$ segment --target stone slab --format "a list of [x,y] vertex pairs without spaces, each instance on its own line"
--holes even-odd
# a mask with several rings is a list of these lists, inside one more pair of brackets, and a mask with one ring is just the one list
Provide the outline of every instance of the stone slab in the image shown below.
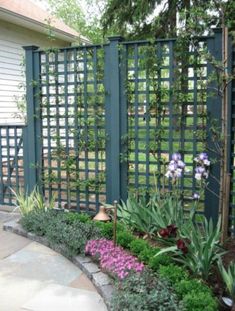
[[106,311],[107,309],[102,299],[97,293],[93,293],[89,291],[67,287],[55,284],[50,284],[42,290],[34,297],[22,307],[23,310],[34,311],[44,311],[48,310],[53,311],[79,311],[77,310],[86,311]]
[[108,307],[110,306],[111,299],[114,291],[114,286],[110,284],[108,285],[106,285],[99,287],[99,292],[100,294],[103,298]]
[[15,277],[22,278],[31,279],[35,279],[39,281],[49,281],[63,285],[68,285],[77,277],[81,274],[81,270],[64,257],[48,248],[35,242],[33,242],[28,245],[19,251],[6,258],[0,262],[0,276],[8,276],[13,274]]
[[92,279],[92,275],[95,273],[101,272],[100,271],[99,267],[94,263],[90,262],[88,263],[84,263],[81,268],[82,271],[85,272],[85,273],[89,279]]
[[70,287],[83,289],[91,291],[96,292],[96,289],[92,282],[90,281],[84,273],[81,274],[81,275],[72,281],[69,285]]
[[31,279],[15,277],[12,272],[12,274],[7,276],[0,276],[0,311],[17,311],[22,310],[20,307],[28,301],[42,289],[47,285],[45,282],[41,282],[35,279]]
[[31,241],[21,236],[17,235],[13,233],[8,232],[4,232],[0,231],[0,259],[3,259],[11,255],[31,243]]
[[110,283],[110,279],[107,275],[102,272],[100,272],[92,274],[92,278],[94,283],[96,287],[100,287],[105,285],[109,285]]

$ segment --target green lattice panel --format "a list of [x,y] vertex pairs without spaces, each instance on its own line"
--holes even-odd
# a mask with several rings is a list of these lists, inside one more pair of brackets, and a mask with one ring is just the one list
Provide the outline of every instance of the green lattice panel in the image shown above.
[[45,53],[41,52],[41,81],[42,133],[43,155],[43,183],[46,196],[50,197],[54,194],[60,205],[66,204],[73,207],[86,209],[91,208],[98,208],[99,201],[105,201],[105,139],[104,120],[105,116],[104,101],[103,73],[104,61],[104,51],[99,47],[78,47]]

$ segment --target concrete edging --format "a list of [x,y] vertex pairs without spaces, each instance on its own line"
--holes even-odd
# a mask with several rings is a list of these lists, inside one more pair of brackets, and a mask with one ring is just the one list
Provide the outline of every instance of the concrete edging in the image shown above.
[[[77,267],[83,271],[85,275],[89,278],[97,290],[97,291],[102,297],[108,309],[110,309],[110,303],[111,299],[114,289],[114,287],[112,283],[112,279],[106,274],[102,272],[96,263],[94,263],[90,257],[82,256],[78,255],[70,259]],[[31,240],[39,243],[50,248],[64,256],[56,247],[52,247],[49,243],[44,237],[40,237],[32,233],[25,231],[17,220],[12,220],[3,224],[3,230],[14,233],[27,238]]]

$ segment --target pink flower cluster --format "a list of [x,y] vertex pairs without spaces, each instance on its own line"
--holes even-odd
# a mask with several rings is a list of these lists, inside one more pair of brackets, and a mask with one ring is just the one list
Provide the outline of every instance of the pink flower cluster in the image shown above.
[[139,262],[136,257],[129,254],[124,250],[120,247],[114,245],[113,241],[108,240],[104,239],[98,240],[91,240],[86,244],[85,251],[86,254],[96,258],[100,261],[100,265],[102,269],[104,269],[112,274],[122,280],[128,275],[130,271],[141,272],[144,268],[144,264]]

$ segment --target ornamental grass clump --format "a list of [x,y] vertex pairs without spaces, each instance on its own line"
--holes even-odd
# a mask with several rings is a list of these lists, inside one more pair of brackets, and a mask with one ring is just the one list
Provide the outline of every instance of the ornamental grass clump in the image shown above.
[[129,273],[131,271],[137,272],[141,272],[144,268],[144,264],[138,261],[138,259],[128,253],[120,247],[114,245],[113,241],[103,239],[99,240],[90,240],[86,245],[85,249],[85,253],[97,259],[100,263],[101,268],[108,272],[115,277],[121,280],[125,278]]

